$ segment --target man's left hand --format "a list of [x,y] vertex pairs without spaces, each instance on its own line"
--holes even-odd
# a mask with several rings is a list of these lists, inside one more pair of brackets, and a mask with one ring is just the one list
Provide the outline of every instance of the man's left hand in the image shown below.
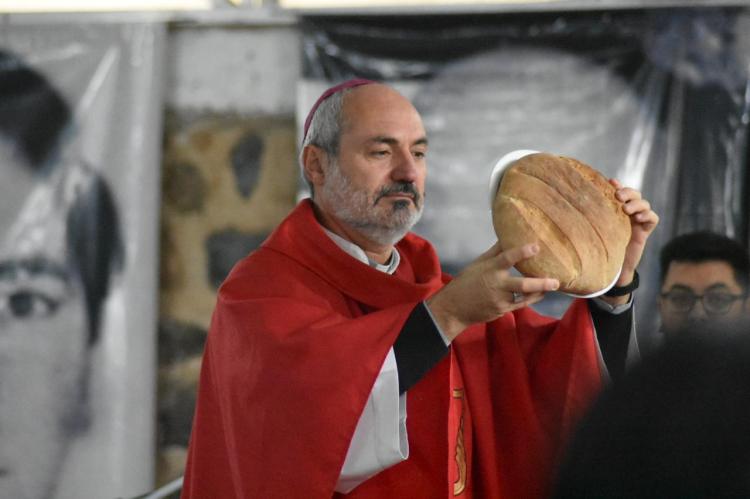
[[[642,198],[641,192],[628,187],[623,187],[616,179],[610,179],[610,183],[617,189],[616,196],[623,204],[623,211],[629,216],[631,223],[631,237],[626,249],[622,270],[619,278],[615,286],[625,286],[632,282],[635,271],[643,255],[647,239],[659,223],[659,216],[652,210],[649,202]],[[613,305],[625,303],[629,300],[629,295],[619,297],[612,297],[602,296],[601,298]]]

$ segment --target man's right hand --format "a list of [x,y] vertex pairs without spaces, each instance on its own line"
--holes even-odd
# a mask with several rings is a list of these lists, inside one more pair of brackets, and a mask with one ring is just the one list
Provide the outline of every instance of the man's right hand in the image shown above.
[[[473,324],[492,321],[506,313],[540,301],[546,292],[556,290],[559,286],[558,280],[549,278],[529,278],[512,275],[509,270],[517,263],[535,255],[539,250],[537,244],[529,244],[504,251],[500,249],[499,242],[467,266],[462,272],[426,302],[437,324],[448,338],[452,340],[468,327]],[[514,302],[514,292],[524,294],[522,301]]]

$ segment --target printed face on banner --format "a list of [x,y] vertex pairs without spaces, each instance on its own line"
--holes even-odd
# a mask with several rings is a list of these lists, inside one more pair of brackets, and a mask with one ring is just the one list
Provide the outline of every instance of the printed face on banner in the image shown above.
[[1,140],[0,145],[0,234],[0,442],[0,498],[39,499],[52,496],[67,449],[73,436],[86,423],[85,393],[89,336],[81,282],[71,270],[66,251],[66,212],[61,182],[67,175],[54,174],[40,179],[8,140]]

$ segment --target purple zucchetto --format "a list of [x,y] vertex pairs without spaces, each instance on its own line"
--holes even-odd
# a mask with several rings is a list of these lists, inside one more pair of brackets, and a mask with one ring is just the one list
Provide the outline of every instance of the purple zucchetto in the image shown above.
[[313,117],[321,103],[331,96],[338,92],[346,89],[373,83],[378,83],[374,81],[366,79],[356,78],[358,79],[351,79],[329,88],[319,97],[312,107],[305,120],[303,132],[303,144],[306,137]]

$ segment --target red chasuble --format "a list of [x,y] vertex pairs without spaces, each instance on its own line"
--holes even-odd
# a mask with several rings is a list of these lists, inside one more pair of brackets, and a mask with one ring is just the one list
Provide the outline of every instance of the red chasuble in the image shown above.
[[324,232],[315,219],[310,201],[303,201],[258,250],[237,264],[221,287],[205,349],[182,497],[186,499],[308,499],[342,497],[362,499],[541,498],[548,494],[556,457],[569,430],[601,385],[593,328],[585,301],[575,301],[560,321],[544,317],[527,308],[505,315],[492,323],[472,326],[453,342],[448,355],[407,392],[407,424],[410,458],[374,476],[345,496],[333,492],[356,424],[388,351],[413,308],[448,282],[430,243],[410,233],[397,245],[402,261],[395,275],[384,274],[344,253]]

